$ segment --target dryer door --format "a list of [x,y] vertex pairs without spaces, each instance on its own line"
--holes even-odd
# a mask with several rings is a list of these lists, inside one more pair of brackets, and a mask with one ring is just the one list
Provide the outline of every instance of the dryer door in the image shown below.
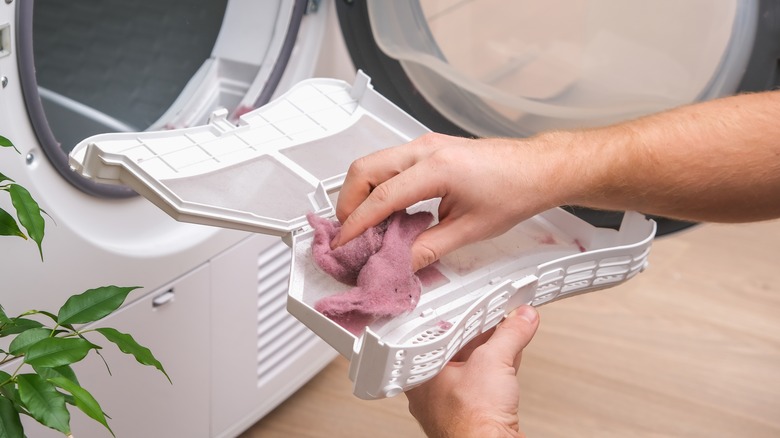
[[[762,90],[778,86],[777,64],[780,57],[780,6],[777,2],[757,0],[626,1],[588,0],[515,1],[483,0],[461,1],[424,0],[380,1],[359,2],[337,1],[341,28],[356,66],[371,75],[375,88],[434,131],[460,135],[489,136],[529,136],[544,130],[603,125],[696,101],[732,94],[741,90]],[[577,214],[599,225],[619,223],[619,216],[578,209]],[[660,219],[659,235],[690,224]]]
[[[138,130],[168,134],[174,129],[204,125],[215,108],[227,108],[230,121],[313,74],[327,22],[325,13],[312,13],[308,0],[155,0],[151,1],[83,0],[69,2],[8,0],[0,8],[0,133],[12,141],[21,153],[5,152],[1,172],[26,188],[52,217],[47,217],[42,264],[35,246],[20,239],[3,239],[6,258],[0,270],[4,287],[0,301],[12,315],[30,309],[57,309],[72,294],[105,284],[143,285],[116,315],[123,331],[130,331],[140,343],[151,346],[156,355],[173,355],[172,365],[162,357],[176,386],[159,390],[162,396],[148,397],[149,391],[105,391],[101,403],[107,411],[124,413],[111,424],[117,435],[134,436],[133,424],[161,425],[184,436],[234,436],[290,395],[334,356],[330,348],[283,310],[288,272],[286,254],[273,239],[237,231],[176,222],[125,186],[94,183],[70,170],[66,156],[80,140],[103,132],[121,136]],[[91,373],[88,364],[79,378],[86,388],[103,387],[103,373]],[[197,278],[197,290],[179,286],[178,279]],[[31,436],[49,436],[42,426],[27,433]],[[181,334],[197,325],[189,340]],[[192,392],[186,382],[198,382],[197,391]],[[175,367],[189,360],[198,362],[189,367]],[[151,294],[157,290],[163,292],[164,301]],[[295,342],[279,342],[293,335]]]

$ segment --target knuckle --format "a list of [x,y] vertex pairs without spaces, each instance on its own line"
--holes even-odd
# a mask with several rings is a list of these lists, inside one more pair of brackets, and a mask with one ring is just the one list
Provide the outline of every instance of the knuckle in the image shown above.
[[452,160],[451,154],[452,155],[448,149],[439,149],[433,152],[432,152],[429,158],[431,161],[432,165],[437,166],[443,166],[448,165]]
[[418,249],[417,253],[418,263],[420,264],[419,268],[421,268],[429,265],[436,261],[440,258],[441,252],[430,245],[423,243],[422,242]]
[[425,147],[433,147],[438,146],[444,143],[448,136],[438,133],[433,132],[429,132],[424,134],[417,139],[416,143]]
[[350,212],[347,207],[337,204],[336,207],[336,216],[343,224],[350,216]]
[[383,183],[375,187],[370,196],[379,204],[384,204],[388,202],[392,199],[393,195],[391,187],[387,184]]
[[367,166],[367,157],[360,157],[352,162],[349,167],[347,173],[348,176],[359,176],[364,174]]

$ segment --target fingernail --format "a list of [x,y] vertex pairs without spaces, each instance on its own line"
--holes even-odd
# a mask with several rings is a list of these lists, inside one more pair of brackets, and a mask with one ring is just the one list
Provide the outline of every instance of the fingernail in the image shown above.
[[508,318],[512,318],[516,316],[521,318],[525,320],[530,323],[533,323],[538,317],[538,313],[534,307],[528,305],[524,305],[514,310],[507,315]]
[[341,230],[339,230],[331,241],[330,243],[330,247],[331,249],[335,249],[339,246],[341,234]]

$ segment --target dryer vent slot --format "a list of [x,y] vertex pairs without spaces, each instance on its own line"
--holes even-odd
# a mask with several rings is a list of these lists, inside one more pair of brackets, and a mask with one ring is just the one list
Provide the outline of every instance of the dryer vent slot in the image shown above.
[[287,288],[289,276],[289,264],[291,260],[291,254],[288,247],[279,242],[258,256],[258,298],[257,381],[258,388],[262,387],[272,380],[280,373],[295,365],[300,352],[307,352],[312,344],[318,342],[317,336],[286,311]]

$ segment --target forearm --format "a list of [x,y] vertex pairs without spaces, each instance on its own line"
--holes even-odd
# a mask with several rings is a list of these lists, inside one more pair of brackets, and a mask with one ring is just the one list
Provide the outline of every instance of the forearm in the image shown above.
[[603,209],[633,210],[675,218],[700,221],[739,222],[780,217],[780,91],[736,96],[684,107],[609,127],[566,133],[551,133],[556,142],[565,144],[563,153],[569,156],[568,164],[560,163],[568,177],[561,182],[561,202]]

